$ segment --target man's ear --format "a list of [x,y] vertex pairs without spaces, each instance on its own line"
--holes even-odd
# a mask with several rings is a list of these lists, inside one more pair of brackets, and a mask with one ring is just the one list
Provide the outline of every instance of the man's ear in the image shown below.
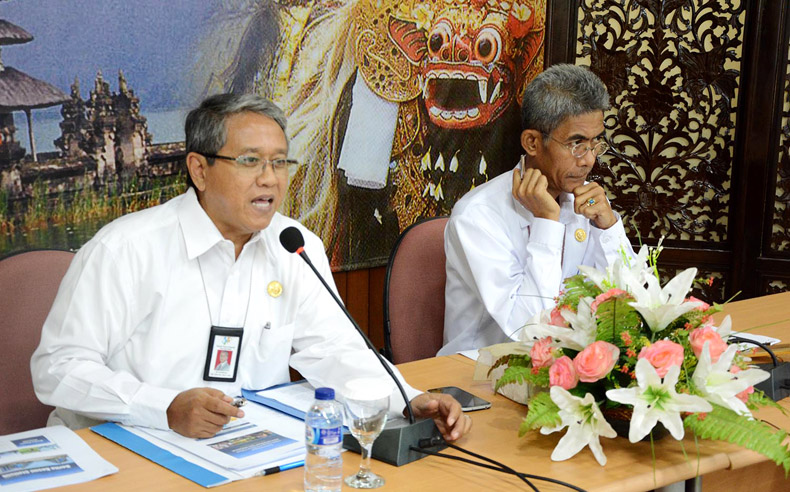
[[542,142],[543,136],[541,132],[531,129],[527,129],[522,132],[520,138],[521,145],[527,155],[534,157],[537,153],[539,147],[543,144]]
[[189,152],[186,157],[186,161],[187,169],[194,184],[197,190],[201,192],[205,190],[205,174],[208,163],[205,157],[194,152]]

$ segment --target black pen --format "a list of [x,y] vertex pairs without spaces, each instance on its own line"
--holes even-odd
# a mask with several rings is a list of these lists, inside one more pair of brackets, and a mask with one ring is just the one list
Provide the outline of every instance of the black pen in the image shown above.
[[279,466],[268,468],[261,471],[256,475],[262,476],[269,475],[280,472],[299,467],[304,466],[305,462],[304,460],[294,462]]

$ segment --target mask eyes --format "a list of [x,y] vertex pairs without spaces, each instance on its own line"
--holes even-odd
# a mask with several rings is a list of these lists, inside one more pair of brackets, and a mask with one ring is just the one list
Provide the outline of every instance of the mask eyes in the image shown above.
[[428,48],[429,54],[433,57],[440,57],[440,53],[442,48],[449,45],[451,35],[450,26],[444,22],[440,22],[433,28],[428,37]]
[[483,28],[478,34],[474,44],[474,58],[484,63],[491,63],[497,61],[499,58],[501,53],[502,45],[501,37],[498,31],[492,28]]

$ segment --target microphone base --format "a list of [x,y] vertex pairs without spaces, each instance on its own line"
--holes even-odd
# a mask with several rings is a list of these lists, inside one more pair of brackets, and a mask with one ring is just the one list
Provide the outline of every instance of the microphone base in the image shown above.
[[[384,429],[374,443],[372,450],[372,458],[382,461],[395,466],[401,466],[424,457],[428,455],[410,450],[410,446],[419,447],[419,440],[442,436],[432,419],[420,420],[410,425],[408,419],[396,419],[388,422]],[[357,453],[361,452],[359,444],[355,437],[350,434],[345,434],[343,441],[343,447]],[[443,445],[432,448],[437,450],[447,448]]]

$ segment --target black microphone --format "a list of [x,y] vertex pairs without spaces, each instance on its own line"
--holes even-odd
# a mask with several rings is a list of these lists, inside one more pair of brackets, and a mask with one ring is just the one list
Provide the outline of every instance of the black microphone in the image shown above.
[[[280,241],[283,247],[290,253],[297,253],[307,264],[321,282],[370,349],[375,355],[386,371],[394,381],[405,402],[408,415],[408,423],[404,420],[393,420],[388,422],[385,428],[377,439],[378,446],[374,446],[372,456],[377,459],[398,466],[423,458],[426,455],[410,450],[410,446],[418,447],[420,440],[433,438],[441,436],[432,419],[427,419],[416,421],[408,398],[403,387],[391,368],[357,324],[343,304],[312,263],[304,249],[304,238],[298,228],[292,226],[284,229],[280,235]],[[360,453],[359,442],[347,433],[344,437],[344,447]]]

